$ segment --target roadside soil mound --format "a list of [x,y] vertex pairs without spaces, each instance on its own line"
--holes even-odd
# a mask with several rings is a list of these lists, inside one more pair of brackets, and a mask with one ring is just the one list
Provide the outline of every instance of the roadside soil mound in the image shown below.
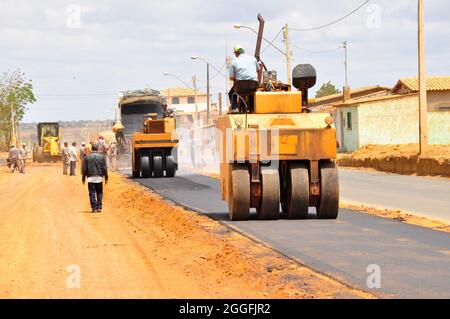
[[416,174],[420,176],[443,176],[450,177],[450,145],[430,145],[428,151],[420,157],[418,156],[419,148],[418,144],[409,144],[405,145],[368,145],[355,152],[347,154],[339,154],[338,159],[339,165],[345,167],[355,167],[372,168],[380,171],[399,174],[408,175]]

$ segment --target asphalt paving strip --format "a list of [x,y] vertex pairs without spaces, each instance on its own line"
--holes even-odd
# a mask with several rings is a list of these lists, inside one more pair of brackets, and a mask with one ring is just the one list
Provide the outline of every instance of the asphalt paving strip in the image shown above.
[[[152,179],[135,179],[138,183],[153,190],[165,198],[181,206],[206,215],[300,263],[349,285],[382,297],[407,298],[450,298],[450,234],[344,209],[341,209],[338,220],[316,220],[314,209],[310,209],[310,219],[301,221],[293,221],[281,219],[277,221],[258,221],[253,211],[251,220],[244,222],[229,222],[227,204],[220,199],[219,181],[202,175],[182,173],[174,178]],[[367,284],[368,277],[373,275],[373,265],[381,271],[381,288],[370,289]]]

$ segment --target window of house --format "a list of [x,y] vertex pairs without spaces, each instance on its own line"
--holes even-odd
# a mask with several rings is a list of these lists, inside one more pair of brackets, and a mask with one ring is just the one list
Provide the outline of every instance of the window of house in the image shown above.
[[179,97],[173,97],[172,100],[172,104],[180,104],[180,100]]
[[195,98],[193,97],[188,97],[188,104],[195,104]]
[[347,128],[348,130],[352,130],[352,114],[351,112],[347,112]]

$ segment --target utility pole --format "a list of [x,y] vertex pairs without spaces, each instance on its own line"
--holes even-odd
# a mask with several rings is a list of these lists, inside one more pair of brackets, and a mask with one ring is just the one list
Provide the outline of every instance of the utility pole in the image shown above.
[[425,56],[424,31],[424,4],[423,0],[418,0],[418,46],[419,68],[419,145],[419,155],[423,155],[423,153],[427,150],[428,144],[428,137],[427,114],[427,98],[426,79]]
[[222,103],[222,92],[219,92],[218,96],[219,110],[219,116],[222,116],[222,112],[223,108]]
[[206,121],[206,125],[210,124],[209,123],[210,113],[210,78],[209,63],[207,63],[207,108]]
[[348,46],[348,42],[346,41],[343,42],[344,53],[344,57],[345,75],[345,86],[348,87],[348,54],[347,50]]
[[289,85],[292,85],[291,65],[291,54],[289,40],[289,31],[288,24],[285,24],[283,35],[284,35],[285,48],[286,52],[285,53],[286,57],[287,71],[287,81]]

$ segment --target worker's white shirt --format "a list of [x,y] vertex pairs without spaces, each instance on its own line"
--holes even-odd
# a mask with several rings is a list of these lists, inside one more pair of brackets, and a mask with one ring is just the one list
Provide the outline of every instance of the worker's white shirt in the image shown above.
[[103,177],[99,176],[90,176],[92,177],[88,177],[87,180],[88,183],[102,183],[103,181]]
[[70,145],[69,150],[70,161],[75,162],[77,161],[77,151],[75,147]]
[[255,57],[244,54],[242,54],[236,58],[232,61],[230,71],[229,70],[230,77],[234,78],[238,81],[247,80],[258,81],[258,75],[259,65]]

